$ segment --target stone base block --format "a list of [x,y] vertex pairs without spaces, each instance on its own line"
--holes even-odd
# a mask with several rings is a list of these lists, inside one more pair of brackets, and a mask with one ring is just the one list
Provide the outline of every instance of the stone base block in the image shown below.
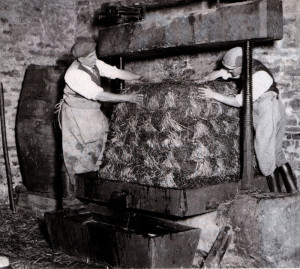
[[208,213],[179,220],[175,223],[188,226],[201,229],[201,235],[197,248],[197,250],[199,250],[203,253],[207,254],[210,250],[218,235],[220,230],[220,228],[218,225],[218,211]]
[[[222,262],[222,267],[274,267],[300,267],[300,195],[276,194],[243,194],[236,197],[229,208],[228,215],[234,234],[232,245],[228,250]],[[236,264],[238,257],[242,258],[243,264]]]

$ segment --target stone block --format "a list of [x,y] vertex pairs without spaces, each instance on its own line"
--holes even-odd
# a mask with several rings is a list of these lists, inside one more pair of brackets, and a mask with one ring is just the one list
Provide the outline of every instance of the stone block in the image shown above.
[[221,5],[219,8],[203,10],[200,8],[192,11],[186,10],[182,7],[172,12],[172,15],[161,12],[156,14],[148,14],[141,22],[129,24],[123,24],[99,30],[99,54],[104,57],[119,55],[130,57],[161,54],[172,49],[188,48],[197,48],[217,45],[232,44],[246,40],[252,39],[267,40],[282,39],[282,4],[280,0],[273,1],[269,0],[262,0],[233,4]]
[[[232,203],[228,213],[229,218],[231,222],[234,234],[234,250],[231,254],[235,254],[239,257],[243,257],[243,263],[237,267],[291,267],[299,267],[300,263],[300,195],[276,194],[254,194],[250,195],[244,194],[237,196]],[[223,266],[229,267],[234,266],[227,261],[227,264],[223,263]],[[228,259],[224,256],[224,262]]]
[[218,211],[214,211],[209,213],[191,217],[176,221],[176,223],[183,225],[201,229],[201,234],[197,249],[201,251],[201,253],[208,254],[220,231],[221,227],[218,226]]
[[286,15],[288,15],[299,14],[300,12],[300,4],[298,0],[285,0],[284,11]]

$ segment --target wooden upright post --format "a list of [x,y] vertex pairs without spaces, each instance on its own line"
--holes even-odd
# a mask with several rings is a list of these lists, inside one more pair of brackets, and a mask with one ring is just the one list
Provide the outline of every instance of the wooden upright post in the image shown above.
[[0,83],[0,111],[2,140],[4,158],[5,162],[7,179],[8,187],[8,191],[10,203],[10,206],[13,213],[14,213],[16,212],[16,208],[14,202],[13,193],[13,189],[12,176],[9,158],[7,140],[6,127],[5,118],[4,99],[4,94],[3,85],[4,84]]
[[243,83],[243,115],[243,164],[242,185],[242,189],[249,189],[251,186],[251,182],[254,176],[253,167],[253,113],[252,90],[252,42],[247,40],[244,49],[244,71],[245,75]]
[[[124,70],[124,64],[123,57],[119,57],[119,68],[122,70]],[[125,86],[125,81],[124,80],[120,80],[120,90],[123,90]]]

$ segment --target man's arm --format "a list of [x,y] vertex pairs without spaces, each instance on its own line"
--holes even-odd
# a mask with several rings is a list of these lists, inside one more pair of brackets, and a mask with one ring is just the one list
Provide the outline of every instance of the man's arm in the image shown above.
[[120,76],[117,78],[124,80],[140,80],[144,77],[142,75],[136,74],[132,72],[124,70],[119,70],[120,72],[119,71]]
[[65,80],[69,87],[74,91],[86,98],[92,100],[104,102],[129,102],[139,104],[143,101],[143,95],[135,93],[122,95],[120,94],[115,94],[107,92],[104,92],[103,88],[100,87],[93,82],[88,74],[79,70],[73,70],[65,74]]
[[216,92],[209,88],[199,88],[201,97],[209,99],[213,99],[220,102],[230,106],[236,107],[240,107],[242,106],[241,103],[239,103],[235,97],[231,97],[225,96]]
[[[201,87],[200,89],[199,87],[201,97],[209,99],[213,99],[224,104],[235,107],[240,107],[243,105],[235,98],[237,97],[231,97],[220,94],[207,87]],[[218,78],[221,78],[225,80],[233,76],[225,69],[222,69],[214,71],[203,78],[203,79],[197,82],[202,83],[209,81],[212,81]]]
[[115,103],[122,102],[128,102],[138,104],[142,104],[143,100],[143,94],[136,93],[126,94],[115,94],[107,92],[99,92],[96,96],[96,100],[97,100],[101,102],[111,102]]
[[222,69],[214,71],[207,75],[203,78],[199,80],[196,80],[197,83],[204,83],[204,82],[216,80],[216,79],[221,78],[225,80],[226,80],[231,77],[231,74],[225,69]]
[[112,66],[100,60],[97,60],[96,64],[100,71],[100,73],[101,75],[112,79],[116,79],[117,78],[123,80],[133,80],[148,81],[148,79],[147,79],[141,75],[137,74],[134,73],[126,70],[120,69],[114,66]]

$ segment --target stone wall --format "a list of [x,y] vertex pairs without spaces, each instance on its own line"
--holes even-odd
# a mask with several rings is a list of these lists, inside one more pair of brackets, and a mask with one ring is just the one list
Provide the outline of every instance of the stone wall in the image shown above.
[[[32,64],[43,65],[55,65],[58,60],[66,58],[76,37],[83,36],[97,36],[98,27],[93,20],[96,12],[106,0],[56,0],[52,1],[42,0],[0,0],[0,53],[2,60],[0,68],[0,81],[4,84],[5,94],[5,111],[7,130],[9,154],[14,185],[22,182],[16,150],[15,133],[15,122],[17,107],[25,71],[28,65]],[[286,155],[290,161],[300,182],[300,158],[299,153],[300,141],[300,92],[296,90],[300,84],[300,68],[298,64],[300,56],[299,40],[300,36],[300,2],[296,0],[283,0],[284,22],[284,39],[259,46],[254,51],[254,55],[261,58],[264,63],[271,68],[278,83],[282,98],[289,112],[289,121],[284,144]],[[126,68],[139,73],[143,73],[154,81],[159,81],[165,78],[178,79],[186,79],[199,78],[216,67],[216,63],[227,48],[223,48],[223,50],[203,51],[197,54],[191,53],[177,55],[150,60],[138,61],[127,63]],[[7,181],[1,144],[0,149],[0,203],[7,203]],[[130,4],[137,1],[125,0],[121,3]],[[204,0],[203,8],[207,7]],[[121,2],[112,0],[108,2]]]

